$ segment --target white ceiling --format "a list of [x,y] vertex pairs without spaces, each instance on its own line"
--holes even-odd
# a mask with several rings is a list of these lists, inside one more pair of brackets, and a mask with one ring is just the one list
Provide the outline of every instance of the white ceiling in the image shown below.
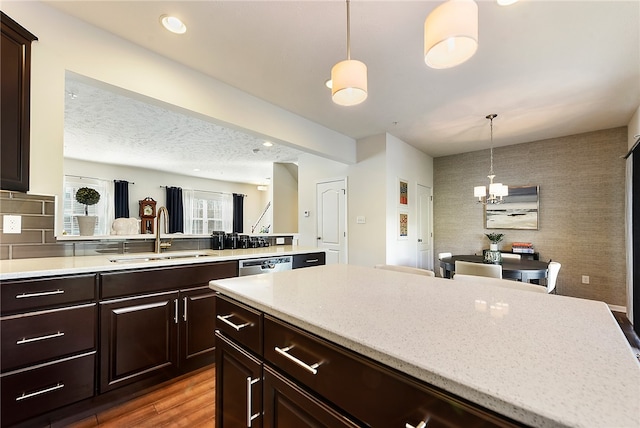
[[[369,99],[355,107],[340,107],[331,102],[329,90],[324,86],[333,65],[346,57],[346,6],[343,0],[313,1],[51,1],[54,7],[265,100],[353,138],[388,132],[434,157],[489,148],[489,128],[486,114],[498,113],[494,126],[494,146],[508,145],[627,125],[640,102],[640,1],[555,1],[521,0],[512,6],[500,7],[493,1],[479,1],[479,49],[473,58],[458,67],[442,70],[429,69],[423,62],[423,19],[442,1],[351,1],[351,55],[368,66]],[[189,28],[185,35],[168,34],[158,23],[161,14],[172,14],[181,18]]]

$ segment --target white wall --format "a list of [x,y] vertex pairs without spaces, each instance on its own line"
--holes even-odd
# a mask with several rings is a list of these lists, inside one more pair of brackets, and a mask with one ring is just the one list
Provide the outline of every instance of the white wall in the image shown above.
[[637,140],[640,135],[640,105],[632,117],[628,125],[628,147],[630,150]]
[[297,169],[296,164],[290,164],[274,163],[272,176],[273,204],[272,233],[298,233],[298,185],[297,172],[290,169]]
[[109,180],[125,180],[135,184],[129,186],[129,209],[131,217],[138,218],[139,208],[138,201],[146,197],[150,197],[157,201],[157,207],[165,205],[165,189],[160,186],[175,186],[195,190],[230,193],[241,193],[247,195],[244,200],[244,233],[249,233],[252,225],[257,219],[263,207],[263,192],[258,191],[255,185],[205,179],[187,176],[154,170],[82,161],[74,159],[64,158],[64,174]]
[[[386,206],[387,219],[386,242],[386,263],[410,266],[417,266],[417,236],[418,224],[417,217],[418,211],[417,188],[418,184],[433,188],[433,158],[416,149],[390,134],[386,134],[386,181],[387,185]],[[402,240],[397,239],[398,231],[398,182],[400,178],[408,181],[408,239]]]
[[[350,138],[245,93],[67,15],[37,1],[2,2],[3,11],[39,38],[32,46],[30,192],[61,196],[63,171],[63,120],[65,95],[64,78],[67,70],[212,118],[219,123],[248,131],[255,135],[345,162],[355,162],[355,141]],[[59,215],[57,230],[60,230],[61,220]]]
[[[348,183],[349,187],[348,199],[349,213],[348,223],[349,237],[349,263],[366,266],[386,263],[385,249],[386,227],[386,168],[385,164],[386,148],[386,137],[383,133],[375,136],[368,137],[357,141],[358,162],[350,166]],[[358,224],[356,220],[359,215],[365,218],[365,224]]]

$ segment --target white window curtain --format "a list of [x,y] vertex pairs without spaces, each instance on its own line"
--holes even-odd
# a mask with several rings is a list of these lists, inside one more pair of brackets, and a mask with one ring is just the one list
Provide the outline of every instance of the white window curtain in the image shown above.
[[112,201],[114,188],[113,181],[94,178],[89,178],[65,175],[64,180],[63,209],[63,233],[67,235],[79,235],[79,230],[77,222],[74,218],[76,216],[84,215],[84,206],[75,200],[75,195],[78,189],[82,187],[87,187],[95,189],[100,195],[100,199],[98,203],[88,207],[88,211],[89,215],[94,215],[98,217],[95,235],[108,235],[110,231],[110,226],[114,219],[114,207]]
[[233,202],[232,195],[225,193],[183,189],[184,206],[185,230],[185,234],[202,235],[209,235],[214,231],[224,231],[228,233],[232,231],[233,211]]

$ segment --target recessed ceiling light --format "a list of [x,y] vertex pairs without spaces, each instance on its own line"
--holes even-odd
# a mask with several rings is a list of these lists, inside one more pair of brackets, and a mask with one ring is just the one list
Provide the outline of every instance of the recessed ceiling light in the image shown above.
[[177,34],[182,34],[186,32],[186,26],[179,18],[172,16],[167,15],[163,15],[159,18],[161,23],[167,30]]
[[265,141],[263,144],[263,146],[268,147],[272,147],[273,145],[274,144],[268,141]]

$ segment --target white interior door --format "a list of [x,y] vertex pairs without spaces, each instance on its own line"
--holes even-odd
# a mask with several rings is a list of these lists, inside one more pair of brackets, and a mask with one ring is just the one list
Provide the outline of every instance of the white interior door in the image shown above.
[[340,180],[318,183],[316,188],[317,200],[317,241],[318,247],[326,250],[327,256],[326,260],[327,264],[337,263],[346,264],[347,260],[346,227],[346,183],[344,179]]
[[417,184],[418,204],[418,232],[417,255],[418,267],[425,269],[433,270],[432,243],[431,218],[432,200],[432,188]]

